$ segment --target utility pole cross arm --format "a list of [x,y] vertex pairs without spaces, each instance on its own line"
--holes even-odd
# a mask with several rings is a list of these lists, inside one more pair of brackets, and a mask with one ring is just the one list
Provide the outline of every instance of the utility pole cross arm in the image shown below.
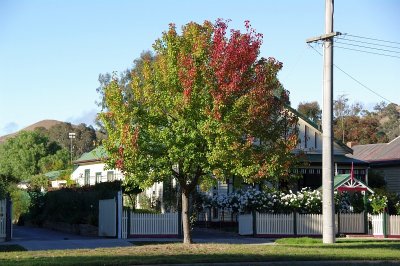
[[336,36],[342,35],[342,33],[338,32],[332,32],[332,33],[321,35],[319,36],[306,39],[306,43],[310,43],[324,40],[330,39]]

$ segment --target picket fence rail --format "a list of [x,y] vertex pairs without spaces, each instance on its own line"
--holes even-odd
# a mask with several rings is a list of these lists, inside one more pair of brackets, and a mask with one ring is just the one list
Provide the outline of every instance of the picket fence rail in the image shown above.
[[165,235],[178,235],[178,214],[176,213],[151,214],[145,213],[138,213],[130,212],[130,226],[129,235],[156,235],[160,236]]
[[[286,214],[256,213],[255,215],[256,222],[255,223],[255,234],[260,235],[321,235],[323,229],[322,214],[300,214],[296,213]],[[340,214],[335,216],[336,233],[357,233],[357,234],[365,232],[365,220],[364,213],[358,214]],[[244,235],[248,235],[253,234],[253,214],[241,214],[238,219],[239,223],[239,234]]]

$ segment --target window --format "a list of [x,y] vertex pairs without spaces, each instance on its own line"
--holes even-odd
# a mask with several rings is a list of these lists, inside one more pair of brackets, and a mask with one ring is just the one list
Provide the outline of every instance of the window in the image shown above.
[[96,172],[95,178],[95,182],[98,183],[102,182],[101,181],[101,172]]
[[317,149],[318,147],[318,135],[316,131],[314,134],[314,148]]
[[90,169],[85,169],[84,176],[84,185],[90,185]]
[[305,125],[304,138],[304,148],[307,148],[308,144],[307,146],[308,135],[308,132],[309,130],[307,125]]
[[115,180],[114,171],[108,171],[107,174],[107,181],[110,182],[114,181]]

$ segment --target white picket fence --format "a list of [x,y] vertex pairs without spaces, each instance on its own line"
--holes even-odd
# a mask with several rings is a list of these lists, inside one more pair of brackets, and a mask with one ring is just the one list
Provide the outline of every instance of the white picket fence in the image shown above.
[[296,214],[296,218],[297,234],[300,235],[318,235],[322,234],[322,215],[320,214]]
[[384,215],[386,214],[380,213],[382,214],[374,215],[370,215],[369,218],[372,224],[372,234],[377,237],[382,237],[386,236],[393,237],[399,237],[400,235],[400,215],[387,215],[386,218],[386,231],[385,233]]
[[6,237],[6,200],[4,199],[5,200],[0,200],[0,241],[4,241]]
[[394,236],[400,236],[400,215],[391,215],[388,220],[389,224],[389,235]]
[[[340,221],[339,225],[340,229],[340,233],[345,233],[360,234],[365,233],[365,221],[364,212],[360,213],[350,213],[344,214],[346,213],[339,213]],[[336,214],[336,216],[336,222],[338,219]]]
[[127,209],[123,210],[122,215],[122,233],[121,237],[124,239],[126,239],[128,236],[128,211],[130,210],[125,210]]
[[276,214],[258,213],[257,211],[256,216],[257,225],[256,226],[257,230],[257,234],[274,234],[278,235],[283,234],[285,235],[292,234],[294,229],[293,226],[294,226],[293,219],[293,214]]
[[[259,235],[321,235],[323,224],[321,214],[282,214],[260,213],[256,213],[255,217],[256,219],[256,234]],[[340,229],[340,233],[364,233],[365,228],[364,213],[358,214],[344,214],[336,215],[335,219],[336,229],[337,233]],[[240,215],[238,220],[239,222],[239,234],[244,235],[248,235],[253,234],[253,215],[249,214],[244,215]]]
[[130,217],[130,226],[129,235],[135,236],[161,236],[165,235],[172,236],[178,235],[178,213],[151,214],[143,213],[137,213],[131,212]]

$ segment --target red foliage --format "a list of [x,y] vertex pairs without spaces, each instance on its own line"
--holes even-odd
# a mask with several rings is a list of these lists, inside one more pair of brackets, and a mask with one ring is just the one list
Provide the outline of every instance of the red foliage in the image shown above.
[[243,34],[236,30],[231,30],[229,40],[225,37],[228,26],[226,22],[222,20],[217,20],[215,26],[212,44],[210,63],[210,65],[215,75],[217,85],[215,90],[212,91],[212,95],[216,104],[223,103],[228,100],[231,95],[234,95],[255,86],[255,81],[249,71],[256,60],[259,53],[259,49],[262,43],[262,35],[255,33],[254,29],[251,28],[248,21],[245,22],[247,32]]

